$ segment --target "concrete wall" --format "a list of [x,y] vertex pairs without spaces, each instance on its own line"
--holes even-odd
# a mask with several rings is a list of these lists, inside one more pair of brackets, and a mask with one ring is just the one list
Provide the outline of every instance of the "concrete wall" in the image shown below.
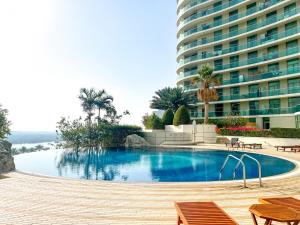
[[145,139],[152,145],[183,145],[194,144],[203,142],[204,143],[216,143],[216,125],[196,125],[195,127],[192,125],[182,125],[180,126],[166,126],[164,130],[145,130],[144,135]]
[[270,122],[271,128],[296,128],[295,116],[292,116],[288,117],[270,117]]

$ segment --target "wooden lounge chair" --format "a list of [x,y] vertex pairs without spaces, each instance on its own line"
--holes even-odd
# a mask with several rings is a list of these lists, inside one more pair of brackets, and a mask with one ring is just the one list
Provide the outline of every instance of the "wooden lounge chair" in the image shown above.
[[231,147],[232,148],[240,148],[242,143],[242,142],[239,141],[239,138],[231,138],[230,142],[225,144],[228,149]]
[[221,225],[219,224],[226,225],[237,225],[237,223],[223,210],[219,207],[213,202],[176,202],[175,207],[177,211],[177,225],[183,224],[186,225],[207,225],[205,224],[214,225]]
[[300,200],[292,197],[274,197],[270,198],[260,198],[259,201],[260,202],[264,204],[272,204],[284,206],[291,208],[299,212],[300,212]]
[[292,145],[288,146],[276,146],[274,147],[278,150],[277,151],[281,150],[286,151],[287,149],[291,149],[290,150],[295,152],[300,151],[300,146],[298,145]]
[[262,149],[262,144],[256,143],[243,143],[242,146],[243,148],[258,149]]

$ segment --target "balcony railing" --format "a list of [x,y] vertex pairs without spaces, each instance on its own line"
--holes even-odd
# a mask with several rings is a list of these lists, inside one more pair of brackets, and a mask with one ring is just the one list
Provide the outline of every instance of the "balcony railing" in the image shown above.
[[[211,14],[222,10],[237,4],[243,2],[243,0],[235,0],[216,7],[210,9],[202,10],[184,19],[180,24],[180,26],[182,26],[192,21],[197,19]],[[226,23],[252,14],[265,9],[278,3],[282,1],[280,0],[272,0],[268,2],[260,5],[256,7],[239,14],[235,15],[234,15],[227,20],[223,20],[223,23]]]
[[[259,63],[287,56],[299,53],[299,48],[297,47],[293,47],[295,48],[286,49],[288,50],[272,53],[270,53],[262,56],[249,59],[248,60],[238,61],[223,65],[216,65],[214,68],[215,71],[217,71],[229,69],[238,67],[245,66],[257,63]],[[183,79],[183,78],[196,75],[198,71],[198,69],[192,69],[192,70],[184,72],[180,72],[180,73],[178,76],[178,80]]]
[[[181,51],[186,50],[186,49],[209,43],[219,41],[228,38],[232,37],[251,31],[271,24],[298,14],[300,12],[300,8],[296,8],[288,12],[282,13],[276,16],[269,19],[266,19],[259,23],[248,26],[235,32],[230,32],[223,35],[216,36],[212,38],[205,38],[191,43],[184,46]],[[214,27],[215,26],[211,26],[215,23],[210,23],[212,24],[208,25],[203,24],[201,25],[186,31],[181,34],[180,33],[179,41],[183,40],[186,37],[198,32]]]
[[[220,81],[220,85],[228,85],[242,83],[254,81],[258,81],[259,80],[273,78],[278,77],[282,77],[293,74],[300,73],[300,67],[294,67],[286,70],[276,71],[268,72],[251,76],[240,75],[239,77],[235,79],[223,80]],[[184,86],[184,90],[187,91],[197,89],[199,88],[199,85],[197,84],[193,85]]]
[[[253,109],[241,111],[232,112],[234,111],[228,112],[219,111],[209,112],[209,117],[222,117],[231,115],[242,116],[251,116],[270,115],[278,115],[289,114],[293,114],[297,112],[300,112],[300,105],[298,105],[298,106],[286,108],[279,108],[259,109]],[[198,118],[203,118],[204,116],[205,115],[201,112],[193,112],[192,111],[191,116],[193,119]]]
[[250,58],[246,60],[240,61],[236,61],[228,64],[222,65],[216,65],[214,68],[215,71],[217,71],[229,69],[237,67],[239,67],[254,64],[258,63],[275,59],[299,53],[299,49],[298,46],[296,47],[290,48],[284,51],[280,51],[266,54],[258,57]]
[[186,11],[195,6],[203,3],[209,1],[207,0],[194,0],[196,1],[192,1],[184,6],[180,11],[179,14],[185,13]]
[[203,52],[200,54],[188,57],[180,61],[179,66],[183,65],[190,62],[206,59],[214,57],[239,51],[246,49],[251,48],[265,44],[272,41],[276,41],[280,39],[284,38],[300,33],[300,27],[296,27],[283,32],[282,32],[259,39],[261,40],[256,40],[243,45],[239,45],[229,48],[218,51],[210,52]]
[[[219,96],[219,100],[214,100],[219,102],[222,101],[228,101],[235,100],[248,99],[257,98],[268,97],[284,95],[291,94],[296,94],[296,93],[300,94],[300,87],[292,87],[283,89],[265,90],[259,90],[259,89],[255,92],[250,92],[246,94],[241,94],[223,95]],[[193,104],[195,104],[199,102],[199,100],[195,98],[192,98],[190,103]]]
[[[245,1],[243,0],[234,0],[227,3],[221,4],[223,5],[218,6],[208,9],[201,10],[194,14],[184,19],[183,22],[180,23],[180,27],[181,26],[193,20],[209,15],[217,12],[235,5],[240,3]],[[181,14],[185,12],[192,7],[196,6],[197,4],[196,5],[192,5],[192,6],[187,8],[185,7],[180,11],[180,15]],[[264,7],[266,8],[270,6],[268,2],[267,4],[262,5],[259,7]],[[273,0],[278,2],[281,0]],[[272,4],[276,4],[274,3],[269,3]],[[202,0],[201,3],[203,3],[203,2]],[[203,1],[205,2],[206,1],[208,0]]]

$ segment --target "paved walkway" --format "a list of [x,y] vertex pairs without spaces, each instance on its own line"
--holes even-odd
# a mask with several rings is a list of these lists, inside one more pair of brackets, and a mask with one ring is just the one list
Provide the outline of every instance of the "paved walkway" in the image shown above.
[[[174,183],[139,184],[117,183],[97,181],[72,180],[68,179],[40,177],[13,172],[0,177],[0,225],[38,225],[43,224],[52,225],[80,224],[129,225],[176,225],[176,217],[173,201],[214,201],[221,206],[240,224],[252,224],[248,209],[251,204],[256,203],[258,198],[264,196],[278,196],[286,195],[300,198],[300,175],[283,179],[266,181],[263,188],[258,188],[256,183],[249,184],[250,188],[241,189],[241,183],[228,184]],[[300,153],[282,152],[276,152],[276,150],[263,150],[264,153],[271,153],[300,161]]]

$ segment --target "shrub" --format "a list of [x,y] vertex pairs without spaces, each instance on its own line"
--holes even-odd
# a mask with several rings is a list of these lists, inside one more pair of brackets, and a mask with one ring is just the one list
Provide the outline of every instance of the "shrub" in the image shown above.
[[218,129],[218,134],[226,136],[240,136],[257,137],[269,137],[270,135],[270,131],[268,130],[264,130],[256,128],[240,127],[231,127],[227,128],[224,128]]
[[[209,119],[209,124],[213,124],[217,126],[218,128],[231,127],[242,127],[246,125],[249,119],[236,116],[227,116],[229,117],[222,119],[224,118],[216,119]],[[201,124],[205,121],[202,119],[200,119],[196,122]]]
[[272,128],[271,127],[270,132],[272,136],[272,137],[281,138],[300,138],[300,129],[296,128]]
[[146,129],[164,129],[164,125],[162,121],[158,116],[153,113],[153,114],[149,116],[150,115],[146,115],[143,117],[143,121],[142,121]]
[[162,123],[165,125],[171,125],[173,124],[174,114],[172,110],[170,109],[169,109],[165,111],[162,118]]
[[174,116],[173,125],[177,126],[187,124],[191,123],[190,122],[190,115],[188,110],[185,106],[181,106],[176,112]]

